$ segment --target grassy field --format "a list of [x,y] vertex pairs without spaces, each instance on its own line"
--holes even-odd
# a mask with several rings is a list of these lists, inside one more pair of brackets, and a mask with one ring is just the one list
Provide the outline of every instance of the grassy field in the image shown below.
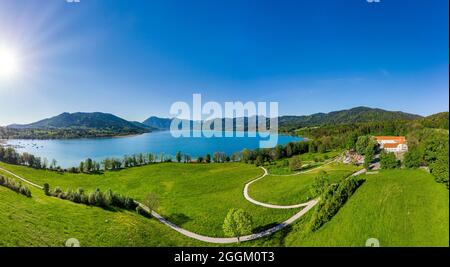
[[[366,181],[356,192],[333,219],[316,232],[309,232],[305,230],[312,213],[308,213],[293,225],[269,237],[230,246],[364,246],[367,238],[378,238],[382,246],[448,246],[449,223],[448,190],[442,185],[435,182],[433,176],[422,170],[382,170],[379,174],[365,175]],[[274,210],[252,205],[242,198],[242,188],[245,182],[260,174],[261,170],[251,165],[233,164],[188,165],[171,163],[148,166],[96,175],[76,174],[60,174],[0,163],[1,166],[38,183],[48,182],[53,186],[57,184],[74,188],[79,185],[87,189],[98,187],[113,189],[139,198],[149,190],[156,192],[161,196],[161,213],[176,223],[194,232],[222,236],[221,225],[229,207],[242,207],[252,214],[257,226],[267,225],[285,219],[298,210]],[[42,191],[32,188],[32,198],[27,198],[4,187],[0,187],[0,246],[63,246],[67,239],[73,237],[79,239],[82,246],[216,246],[188,238],[170,229],[156,220],[143,217],[133,212],[118,210],[114,211],[77,204],[44,195]],[[267,178],[269,182],[260,188],[270,194],[282,204],[294,204],[299,192],[295,177],[272,177],[265,178],[253,185],[260,186]],[[338,179],[344,171],[342,165],[333,163],[322,167]],[[289,199],[282,199],[290,191],[294,191]],[[260,201],[264,196],[255,197],[256,193],[251,195]],[[274,185],[272,179],[281,179]],[[1,172],[3,176],[12,177]]]
[[166,227],[154,219],[148,219],[133,212],[123,211],[109,211],[99,208],[75,204],[71,202],[45,196],[41,190],[32,189],[32,198],[28,198],[0,185],[0,247],[27,246],[49,246],[53,247],[64,246],[66,240],[70,238],[77,238],[83,247],[92,246],[173,246],[204,246],[205,243],[190,239]]
[[290,205],[305,202],[311,199],[310,187],[314,179],[320,171],[325,171],[330,182],[336,182],[343,178],[344,178],[361,168],[351,165],[334,162],[311,170],[312,171],[306,173],[292,176],[278,176],[270,175],[252,184],[249,188],[250,195],[255,199],[262,202],[280,205]]
[[312,233],[304,233],[305,223],[311,214],[303,218],[303,222],[297,223],[290,232],[283,235],[283,244],[290,246],[364,246],[367,238],[378,238],[382,247],[395,246],[449,246],[449,191],[442,185],[435,182],[433,176],[422,170],[384,170],[377,174],[365,175],[366,181],[356,192],[332,220],[316,232]]
[[[323,153],[308,153],[302,154],[298,156],[293,156],[298,158],[303,166],[302,171],[311,168],[317,167],[321,165],[325,162],[332,159],[341,154],[341,151],[330,151]],[[270,173],[283,175],[288,174],[293,174],[299,171],[291,171],[288,165],[285,164],[286,160],[288,163],[292,158],[290,159],[284,159],[278,160],[266,166]]]
[[100,174],[59,174],[55,172],[31,169],[26,167],[8,165],[0,163],[1,166],[38,184],[49,183],[51,187],[59,186],[63,189],[81,187],[88,191],[98,187],[102,190],[111,189],[119,193],[126,194],[138,200],[142,199],[150,192],[155,192],[160,198],[160,206],[157,210],[160,214],[174,223],[194,232],[210,236],[223,237],[222,225],[227,212],[232,208],[242,208],[253,216],[255,232],[281,221],[283,221],[298,211],[296,210],[278,210],[261,207],[252,204],[244,199],[242,191],[245,183],[262,174],[262,170],[252,165],[239,163],[219,164],[184,164],[172,163],[156,164]]

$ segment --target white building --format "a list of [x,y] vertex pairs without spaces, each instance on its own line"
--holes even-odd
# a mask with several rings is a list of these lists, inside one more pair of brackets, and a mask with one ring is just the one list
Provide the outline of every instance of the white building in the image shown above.
[[375,138],[381,149],[383,149],[388,152],[404,152],[408,150],[406,139],[404,136],[376,136]]

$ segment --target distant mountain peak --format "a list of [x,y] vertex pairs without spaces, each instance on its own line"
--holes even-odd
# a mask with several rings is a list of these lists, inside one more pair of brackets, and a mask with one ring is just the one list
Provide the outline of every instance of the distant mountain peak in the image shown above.
[[28,124],[14,124],[7,126],[8,128],[21,129],[73,129],[77,128],[96,129],[105,129],[123,131],[123,130],[128,131],[144,132],[152,130],[151,128],[138,122],[131,122],[123,119],[112,114],[99,112],[78,112],[72,113],[64,112],[59,115]]

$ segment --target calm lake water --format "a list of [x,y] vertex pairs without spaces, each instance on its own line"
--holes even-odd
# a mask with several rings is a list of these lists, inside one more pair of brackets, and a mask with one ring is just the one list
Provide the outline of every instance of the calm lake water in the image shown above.
[[[65,168],[74,166],[78,166],[80,161],[90,158],[99,161],[107,157],[121,157],[138,153],[154,153],[159,155],[163,153],[166,155],[174,157],[177,151],[187,154],[194,158],[210,153],[211,155],[215,152],[223,152],[229,155],[235,152],[245,149],[254,149],[259,147],[259,140],[266,140],[259,137],[219,137],[207,138],[203,137],[199,138],[173,138],[169,131],[160,131],[135,136],[112,138],[76,139],[64,140],[8,140],[7,144],[14,146],[18,152],[27,152],[42,158],[52,159],[56,159],[61,167]],[[278,135],[278,144],[285,144],[294,141],[300,141],[302,138],[290,136]]]

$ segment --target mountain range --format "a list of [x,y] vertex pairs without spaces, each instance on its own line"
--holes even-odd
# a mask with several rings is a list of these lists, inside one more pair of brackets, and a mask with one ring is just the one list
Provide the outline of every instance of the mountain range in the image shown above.
[[[423,118],[422,116],[414,114],[406,113],[399,111],[389,111],[377,108],[361,107],[352,108],[352,109],[336,111],[328,113],[316,113],[311,115],[295,116],[281,116],[278,118],[279,122],[279,129],[291,130],[299,128],[315,126],[320,126],[332,124],[346,124],[362,122],[370,122],[392,120],[414,120]],[[166,118],[151,117],[144,121],[143,124],[161,130],[169,130],[172,119]],[[244,118],[245,124],[252,118]],[[222,119],[222,123],[227,120],[231,120],[236,121],[236,119]]]
[[111,114],[98,112],[88,113],[79,112],[75,113],[68,113],[66,112],[59,115],[28,124],[14,124],[7,126],[8,128],[19,129],[71,129],[84,128],[118,130],[126,131],[147,132],[155,129],[139,122],[131,122]]
[[[88,113],[79,112],[75,113],[65,113],[29,124],[15,124],[9,125],[5,128],[16,132],[32,131],[35,137],[37,130],[45,130],[48,136],[48,131],[77,131],[77,134],[69,134],[69,136],[81,136],[85,131],[94,132],[91,136],[96,136],[99,132],[101,136],[109,136],[133,134],[140,134],[157,130],[169,130],[172,118],[161,118],[153,116],[142,122],[130,121],[121,118],[111,114],[98,112]],[[318,113],[310,115],[298,116],[283,116],[279,117],[279,130],[286,131],[306,127],[319,126],[335,124],[346,124],[364,122],[370,122],[392,120],[424,120],[423,116],[397,111],[389,111],[377,108],[361,107],[357,107],[351,109],[336,111],[328,113]],[[232,121],[236,124],[236,119],[227,119],[215,120],[223,123],[227,120]],[[245,117],[244,120],[245,127],[249,120],[256,119],[256,117],[249,118]],[[443,115],[434,115],[434,117],[440,118],[448,116],[448,112]],[[246,126],[244,130],[248,130]]]

